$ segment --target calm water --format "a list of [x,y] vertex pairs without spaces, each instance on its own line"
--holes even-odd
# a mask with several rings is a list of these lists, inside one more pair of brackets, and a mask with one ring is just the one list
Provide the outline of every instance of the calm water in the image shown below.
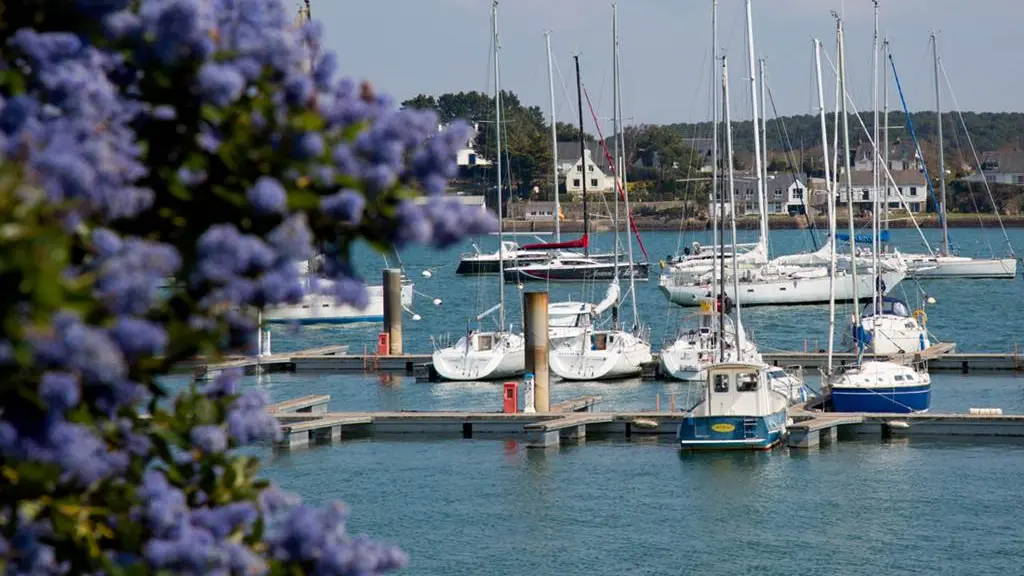
[[[581,445],[539,453],[512,439],[439,440],[411,437],[400,440],[354,440],[285,452],[265,451],[265,474],[313,503],[342,498],[351,508],[350,530],[397,543],[413,558],[407,574],[441,575],[634,574],[797,574],[986,574],[1019,572],[1024,498],[1018,487],[1024,471],[1024,442],[844,441],[810,453],[780,450],[767,454],[680,455],[670,439],[591,438]],[[331,410],[500,410],[501,383],[417,383],[411,378],[317,374],[276,374],[246,379],[276,401],[311,393],[331,393]],[[945,281],[920,286],[939,301],[929,309],[930,327],[940,340],[955,340],[961,350],[1008,351],[1024,339],[1024,317],[1018,305],[1024,285],[1018,281]],[[429,352],[431,334],[461,330],[469,316],[495,303],[496,281],[454,277],[459,249],[444,252],[408,252],[402,257],[420,292],[414,307],[423,321],[405,320],[405,350]],[[1024,413],[1024,378],[994,375],[966,376],[933,374],[933,408],[937,411],[963,411],[970,407],[999,407],[1008,413]],[[587,393],[603,396],[599,409],[653,409],[657,395],[664,410],[674,396],[679,408],[693,400],[696,391],[684,384],[629,381],[617,383],[554,383],[553,402]],[[744,318],[763,348],[802,348],[804,340],[824,342],[828,307],[748,310]],[[280,330],[275,336],[276,351],[347,342],[355,348],[374,344],[378,325],[325,329]],[[681,312],[668,306],[653,280],[637,288],[642,320],[652,326],[655,344],[669,335]],[[963,253],[988,255],[986,241],[997,244],[998,233],[959,229],[952,232]],[[805,232],[789,231],[772,234],[779,253],[811,248]],[[652,261],[676,250],[677,234],[645,234]],[[605,287],[556,287],[552,297],[600,298]],[[509,287],[510,319],[518,317],[518,290]],[[901,286],[915,303],[917,287],[908,281]],[[1014,244],[1024,247],[1024,232],[1011,231]],[[910,240],[914,232],[896,231],[897,239]],[[435,296],[446,300],[440,308],[429,303]],[[363,255],[365,271],[377,258]],[[418,276],[428,266],[434,278]]]
[[[1018,280],[938,280],[901,282],[890,294],[907,300],[913,308],[919,305],[922,293],[934,297],[938,303],[928,306],[929,330],[934,339],[956,342],[960,351],[1011,352],[1017,344],[1024,346],[1024,316],[1016,304],[1024,293],[1024,281]],[[404,351],[430,353],[432,338],[446,334],[461,335],[472,318],[498,302],[498,282],[496,277],[461,277],[454,274],[461,253],[473,250],[469,243],[442,252],[423,249],[411,250],[400,255],[408,275],[414,280],[416,293],[412,309],[423,318],[415,323],[408,314],[403,317]],[[762,350],[793,350],[827,345],[828,305],[791,307],[753,307],[743,311],[743,322]],[[670,232],[650,232],[642,235],[654,268],[650,280],[637,283],[637,300],[641,322],[650,326],[654,348],[673,336],[680,319],[696,310],[670,305],[658,288],[656,261],[676,252],[681,235]],[[345,327],[305,327],[296,333],[285,327],[274,329],[274,351],[284,351],[347,342],[354,352],[375,348],[379,322]],[[1005,256],[1005,243],[999,230],[977,229],[954,229],[950,234],[962,254],[989,257],[991,247],[999,257]],[[552,301],[573,299],[595,302],[602,300],[607,285],[602,283],[553,284],[527,283],[527,290],[550,289]],[[773,256],[813,249],[808,231],[786,230],[773,232],[770,239]],[[358,268],[370,283],[379,283],[383,258],[364,249],[357,256]],[[521,293],[515,285],[506,285],[507,321],[521,327]],[[894,245],[904,251],[921,251],[920,240],[915,230],[893,230]],[[837,331],[845,329],[852,308],[848,304],[837,309]],[[1024,253],[1024,229],[1010,229],[1009,233],[1012,244]],[[595,234],[596,251],[611,248],[610,234]],[[688,233],[682,240],[687,245],[694,240],[710,245],[707,233]],[[496,237],[483,239],[481,251],[496,251]],[[740,242],[756,240],[754,231],[740,231]],[[633,315],[628,300],[621,310],[624,322]],[[939,231],[925,230],[934,245]],[[487,318],[484,327],[493,329],[495,320]],[[518,238],[522,244],[534,240],[527,236]],[[430,269],[432,277],[424,278],[421,271]],[[441,306],[433,305],[434,298],[442,298]]]

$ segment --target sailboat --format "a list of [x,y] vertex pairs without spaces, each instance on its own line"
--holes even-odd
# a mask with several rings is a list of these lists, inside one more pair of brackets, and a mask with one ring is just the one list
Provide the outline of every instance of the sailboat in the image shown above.
[[[939,83],[939,61],[936,36],[932,33],[931,37],[933,61],[937,124],[939,173],[938,178],[940,184],[939,211],[942,228],[942,244],[938,253],[903,255],[910,267],[910,273],[919,278],[967,278],[1014,279],[1017,275],[1017,259],[1013,257],[984,259],[956,255],[951,249],[947,224],[946,173],[944,159],[943,127]],[[920,156],[920,148],[915,134],[914,139]],[[928,180],[930,189],[932,182]],[[899,88],[898,76],[896,81]]]
[[[742,356],[757,363],[762,361],[755,344],[745,333],[737,334],[743,328],[732,321],[730,316],[721,310],[724,292],[717,287],[725,275],[719,273],[719,268],[724,271],[726,258],[730,258],[739,263],[752,252],[734,254],[719,242],[718,203],[713,201],[712,237],[715,245],[709,248],[701,246],[695,242],[691,253],[688,249],[684,259],[671,266],[671,273],[677,276],[688,273],[711,274],[711,293],[713,297],[702,302],[699,312],[682,319],[673,340],[662,347],[659,357],[663,374],[678,380],[689,381],[704,381],[707,376],[706,370],[718,357],[733,359],[737,356],[731,342],[742,342],[745,346]],[[710,91],[712,96],[712,198],[719,198],[718,169],[719,92],[715,85],[719,73],[714,64],[718,62],[717,49],[717,0],[712,6],[712,58]],[[725,228],[724,209],[721,215],[722,233]],[[754,247],[763,247],[759,241]]]
[[[833,285],[828,266],[810,266],[818,254],[776,258],[763,265],[758,265],[753,257],[745,267],[737,266],[733,273],[740,275],[737,283],[725,283],[726,294],[736,302],[746,306],[765,305],[802,305],[828,302]],[[713,273],[709,271],[697,276],[676,273],[663,276],[659,286],[670,302],[683,306],[696,306],[712,296]],[[750,79],[756,180],[760,207],[760,242],[767,254],[768,238],[767,200],[761,153],[762,145],[763,123],[759,126],[758,96],[753,74]],[[857,275],[853,270],[860,264],[856,258],[851,261],[849,269],[836,271],[835,296],[839,301],[854,301],[856,294],[870,295],[874,289],[871,278]],[[906,277],[907,270],[898,253],[893,258],[875,262],[873,272],[882,278],[878,284],[886,294]],[[754,70],[754,48],[752,31],[748,36],[748,53]],[[763,103],[764,77],[762,60],[761,78]],[[747,28],[753,28],[748,18]]]
[[[828,359],[826,371],[823,375],[824,389],[829,393],[833,410],[837,412],[862,412],[905,413],[926,411],[930,405],[931,383],[927,371],[889,361],[861,361],[864,330],[856,304],[853,309],[853,327],[859,338],[857,363],[835,369],[833,365],[833,348],[835,316],[835,299],[830,302],[830,325]],[[849,133],[846,109],[846,64],[842,20],[837,16],[837,28],[841,114],[843,125],[844,149],[849,148]],[[815,45],[818,70],[819,104],[823,101],[821,94],[820,43],[816,40]],[[846,186],[850,187],[850,155],[845,155]],[[848,194],[848,204],[850,208],[849,233],[854,234],[852,214],[852,196]],[[825,130],[824,111],[822,104],[822,134]],[[835,225],[833,220],[830,226],[834,232]]]
[[[622,330],[617,325],[607,330],[596,329],[592,326],[586,329],[582,338],[569,345],[550,349],[549,368],[558,376],[566,380],[592,380],[622,378],[641,374],[643,365],[653,360],[646,328],[640,326],[638,310],[635,295],[635,279],[629,276],[630,294],[633,311],[633,329],[629,331]],[[618,121],[621,116],[621,102],[618,79],[619,74],[618,35],[614,33],[614,86],[616,105],[613,113]],[[575,57],[579,111],[580,145],[584,147],[582,112],[582,90],[579,67],[579,55]],[[628,260],[633,262],[632,237],[627,236]],[[628,191],[623,191],[627,218],[630,213]],[[613,4],[613,30],[617,21],[617,6]],[[616,176],[617,183],[622,181]]]
[[[851,335],[855,346],[860,344],[859,340],[863,337],[868,351],[877,355],[903,354],[926,349],[929,345],[925,322],[926,316],[923,310],[915,310],[912,315],[906,302],[899,298],[887,297],[878,290],[876,275],[872,295],[872,302],[862,310],[860,325],[864,330],[856,330],[857,322],[851,322]],[[873,123],[874,133],[871,141],[873,190],[879,191],[879,165],[881,158],[879,143],[877,101],[878,56],[880,50],[878,28],[878,3],[874,5],[873,61],[872,84],[874,119]],[[870,239],[871,248],[869,256],[873,261],[872,273],[878,268],[880,254],[880,244],[883,240],[881,227],[879,194],[875,192],[872,205],[872,231]],[[854,235],[851,245],[855,245],[858,239]]]
[[[771,383],[770,374],[776,368],[743,356],[742,332],[737,330],[734,335],[735,359],[725,359],[724,346],[717,360],[707,368],[707,383],[697,404],[688,410],[677,430],[677,440],[682,450],[720,450],[729,449],[766,450],[772,448],[782,440],[786,430],[791,396]],[[722,80],[724,96],[729,193],[734,198],[732,160],[733,155],[729,107],[727,57],[722,57]],[[730,202],[732,237],[735,244],[736,231],[734,202]],[[736,325],[740,325],[741,305],[736,304],[734,309]],[[750,0],[747,0],[748,21],[750,17]],[[738,277],[734,274],[732,280],[735,285]],[[733,268],[738,265],[733,257]],[[724,339],[724,332],[718,336]]]
[[[468,330],[454,345],[446,347],[436,347],[432,355],[433,366],[439,376],[447,380],[472,381],[510,377],[523,373],[525,369],[525,342],[522,335],[505,329],[505,285],[504,276],[501,272],[502,260],[499,259],[499,304],[475,317],[479,321],[494,313],[498,313],[498,329],[494,331]],[[497,0],[492,3],[492,17],[494,52],[496,157],[495,164],[497,178],[499,239],[502,231],[502,205],[501,198],[502,182],[501,102],[499,56]]]
[[[584,230],[580,239],[574,242],[571,247],[582,248],[583,254],[554,253],[544,261],[522,261],[504,270],[506,280],[517,282],[539,281],[548,282],[617,281],[624,273],[633,279],[645,281],[649,275],[649,265],[646,259],[646,252],[633,219],[628,218],[645,258],[639,262],[630,261],[627,267],[620,267],[617,239],[616,248],[612,253],[592,254],[589,249],[590,210],[587,188],[587,162],[580,160]],[[556,200],[555,219],[556,243],[529,246],[535,249],[569,247],[569,243],[561,242],[558,233],[559,228],[557,203],[558,189],[557,148],[557,134],[553,131],[553,155],[555,159],[555,173],[554,193]],[[550,52],[550,39],[547,43],[548,54],[549,88],[551,95],[552,126],[555,126],[554,88]],[[624,169],[617,166],[612,170],[616,175],[616,188],[625,177]],[[601,141],[606,156],[612,165],[613,161],[609,154],[606,141]],[[588,153],[585,144],[581,145],[581,158],[586,158]],[[582,124],[582,108],[578,113]],[[617,155],[621,146],[616,146]]]

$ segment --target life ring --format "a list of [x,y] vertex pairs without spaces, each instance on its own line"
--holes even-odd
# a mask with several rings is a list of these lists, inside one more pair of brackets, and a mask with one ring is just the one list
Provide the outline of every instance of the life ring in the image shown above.
[[917,309],[913,311],[912,316],[919,321],[922,325],[926,324],[928,320],[926,312],[922,309]]

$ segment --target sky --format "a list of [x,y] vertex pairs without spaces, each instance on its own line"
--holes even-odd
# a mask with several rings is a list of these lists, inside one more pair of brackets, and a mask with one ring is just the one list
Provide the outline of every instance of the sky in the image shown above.
[[[493,94],[490,0],[312,0],[312,16],[325,24],[325,46],[338,54],[343,75],[367,81],[400,101],[420,93],[435,94],[475,90]],[[888,39],[910,110],[935,110],[930,33],[936,32],[940,56],[954,92],[950,92],[941,76],[943,109],[951,110],[953,95],[963,111],[1024,111],[1024,60],[1021,56],[1020,23],[1024,21],[1024,0],[879,0],[880,36]],[[620,0],[618,10],[624,123],[629,124],[660,124],[710,120],[711,0]],[[608,0],[503,0],[498,6],[501,88],[517,93],[524,103],[539,106],[550,116],[550,100],[544,32],[550,30],[555,70],[556,117],[573,122],[576,92],[572,55],[580,54],[583,83],[603,123],[612,115],[612,7]],[[859,110],[871,110],[873,0],[753,0],[755,54],[767,62],[767,85],[779,115],[817,113],[812,38],[819,38],[834,60],[836,37],[832,10],[844,14],[849,90]],[[733,119],[750,119],[751,93],[743,0],[719,0],[719,47],[728,58]],[[824,56],[826,107],[833,106],[835,79]],[[890,69],[879,59],[879,69],[889,73],[890,109],[901,108]]]

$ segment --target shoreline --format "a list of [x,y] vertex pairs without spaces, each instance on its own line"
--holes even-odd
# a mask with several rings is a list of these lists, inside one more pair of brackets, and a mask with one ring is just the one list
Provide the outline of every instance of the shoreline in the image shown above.
[[[701,231],[710,229],[709,220],[688,219],[684,221],[678,218],[633,218],[639,231]],[[946,221],[949,228],[999,228],[999,222],[993,215],[965,215],[958,214]],[[554,230],[554,223],[549,220],[506,219],[502,222],[506,232],[550,232]],[[775,230],[808,229],[808,220],[803,217],[784,217],[770,217],[769,228]],[[583,221],[566,219],[559,224],[562,232],[580,233],[583,231]],[[936,229],[942,226],[937,216],[929,215],[928,217],[918,218],[917,223],[920,228]],[[1003,216],[1002,225],[1007,228],[1024,228],[1024,216]],[[612,228],[610,221],[604,219],[590,222],[590,232],[611,232]],[[743,218],[736,221],[738,229],[750,230],[758,228],[758,218]],[[913,223],[907,218],[890,221],[889,229],[913,229]],[[813,219],[815,228],[824,230],[828,227],[827,217],[818,217]],[[854,223],[857,228],[870,226],[871,218],[857,218]],[[844,223],[846,217],[839,217]]]

